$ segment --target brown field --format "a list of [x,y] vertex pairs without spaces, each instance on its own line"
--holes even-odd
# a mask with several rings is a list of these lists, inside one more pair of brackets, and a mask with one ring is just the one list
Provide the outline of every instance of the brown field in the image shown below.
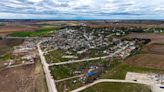
[[164,55],[164,44],[161,44],[153,43],[149,45],[144,48],[143,49],[144,52],[146,53],[150,53],[155,54]]
[[164,70],[164,43],[163,45],[164,41],[164,35],[160,34],[151,34],[147,33],[149,34],[145,33],[146,34],[142,33],[133,33],[128,36],[131,38],[138,38],[151,39],[152,41],[143,48],[142,51],[144,53],[130,57],[127,59],[126,59],[124,63],[134,66],[145,67],[149,68],[160,69]]
[[136,38],[147,39],[151,39],[151,43],[148,44],[157,43],[163,44],[164,42],[164,34],[148,33],[131,33],[127,36],[125,37],[132,38]]
[[33,31],[38,27],[34,26],[30,26],[26,25],[28,26],[23,25],[19,24],[21,25],[8,25],[0,26],[0,36],[3,36],[9,34],[13,32],[24,31]]
[[4,40],[0,40],[0,56],[6,53],[12,49],[12,47],[20,44],[24,41],[20,39],[2,39]]
[[3,92],[35,92],[35,76],[32,74],[34,73],[34,69],[35,69],[33,65],[31,66],[19,67],[17,68],[7,69],[0,72],[0,82],[1,80],[0,85],[0,91]]
[[164,56],[163,55],[151,54],[141,54],[139,55],[138,55],[128,58],[124,63],[134,66],[143,67],[151,68],[155,69],[159,69],[164,70]]
[[[31,65],[14,68],[8,69],[5,68],[4,64],[6,61],[0,59],[0,88],[0,92],[47,92],[46,83],[45,84],[45,79],[42,67],[38,59],[35,63],[35,65]],[[1,39],[0,42],[0,56],[4,54],[10,53],[13,49],[12,50],[13,46],[15,46],[20,44],[24,41],[20,39]]]
[[[13,46],[15,46],[20,44],[24,41],[20,39],[4,39],[2,40],[1,38],[0,43],[0,56],[8,54],[10,54],[13,49]],[[0,59],[0,70],[4,67],[4,63],[7,62]]]
[[44,76],[41,66],[31,65],[27,65],[29,66],[25,66],[14,68],[2,70],[0,72],[0,92],[47,92],[47,90]]

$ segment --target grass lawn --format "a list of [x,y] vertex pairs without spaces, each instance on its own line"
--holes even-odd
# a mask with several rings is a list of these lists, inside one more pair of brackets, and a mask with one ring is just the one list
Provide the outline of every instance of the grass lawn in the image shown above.
[[152,92],[150,88],[147,86],[139,84],[135,84],[125,83],[100,83],[98,84],[97,84],[89,88],[82,91],[80,92]]
[[9,34],[9,36],[18,37],[34,37],[41,36],[45,36],[49,35],[50,32],[55,31],[61,28],[58,27],[50,26],[47,27],[42,27],[38,29],[35,31],[28,31],[16,32]]
[[107,72],[101,76],[102,79],[106,78],[111,79],[125,79],[126,74],[127,72],[131,72],[146,73],[164,73],[164,70],[154,69],[149,68],[139,67],[132,66],[125,64],[123,64],[123,63],[115,67],[111,70],[107,70]]

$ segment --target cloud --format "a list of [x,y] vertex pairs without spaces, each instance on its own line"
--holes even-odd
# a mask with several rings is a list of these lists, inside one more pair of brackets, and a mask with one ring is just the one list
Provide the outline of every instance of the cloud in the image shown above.
[[[1,14],[0,18],[12,18],[12,16],[15,18],[49,18],[47,19],[54,18],[64,19],[69,18],[80,18],[84,19],[85,18],[101,19],[108,18],[106,19],[117,18],[127,18],[125,19],[132,18],[152,18],[156,19],[159,18],[163,19],[162,15],[164,15],[164,8],[162,4],[164,3],[164,0],[0,0],[0,14]],[[21,15],[23,16],[16,17],[16,15]]]
[[38,2],[42,2],[44,0],[28,0],[31,2],[36,2],[34,3]]

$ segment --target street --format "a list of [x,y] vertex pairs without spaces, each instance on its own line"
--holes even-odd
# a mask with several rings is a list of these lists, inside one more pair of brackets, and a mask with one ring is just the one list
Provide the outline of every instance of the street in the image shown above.
[[40,47],[40,45],[42,42],[42,41],[38,43],[37,46],[39,54],[41,60],[41,64],[42,63],[45,75],[48,88],[48,91],[51,92],[58,92],[56,87],[55,82],[53,78],[50,73],[49,66],[47,63],[42,51]]
[[72,92],[78,92],[88,88],[96,84],[105,82],[109,82],[114,83],[112,82],[123,83],[129,83],[142,84],[150,86],[149,85],[149,84],[140,83],[135,81],[123,80],[107,79],[101,79],[94,81],[94,82],[81,87],[71,91]]

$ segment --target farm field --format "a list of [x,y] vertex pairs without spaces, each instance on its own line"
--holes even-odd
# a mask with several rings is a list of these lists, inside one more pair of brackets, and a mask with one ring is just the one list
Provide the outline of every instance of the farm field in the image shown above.
[[30,92],[35,92],[35,83],[34,85],[35,78],[33,74],[35,68],[33,67],[35,66],[28,66],[24,67],[20,67],[12,69],[8,69],[1,71],[0,72],[0,82],[1,80],[0,85],[1,86],[0,89],[2,92],[11,92],[11,89],[14,92],[21,92],[25,91]]
[[164,56],[163,55],[153,54],[139,54],[141,55],[137,55],[129,58],[123,63],[125,63],[129,65],[141,67],[151,68],[156,69],[163,69],[164,71],[164,61],[163,63],[164,59]]
[[144,52],[147,53],[157,54],[162,55],[164,54],[164,44],[157,43],[153,43],[149,45],[144,48],[143,49]]
[[129,65],[141,67],[144,67],[156,69],[162,69],[163,71],[164,67],[164,45],[163,43],[164,39],[164,35],[162,34],[153,34],[145,33],[147,34],[139,33],[133,33],[129,35],[130,39],[131,37],[136,38],[142,38],[151,39],[152,41],[142,48],[142,53],[128,58],[129,59],[126,59],[124,63],[128,64]]
[[60,27],[50,26],[45,26],[41,27],[33,31],[24,31],[18,32],[14,32],[10,34],[9,35],[9,36],[16,37],[31,37],[42,36],[46,36],[52,32],[58,30],[59,28]]
[[145,39],[151,39],[151,42],[148,44],[156,43],[160,43],[160,44],[164,43],[164,34],[156,33],[131,33],[126,36],[126,37],[130,38],[134,38]]
[[25,26],[11,25],[2,25],[4,26],[0,26],[0,36],[4,36],[9,34],[13,32],[26,31],[33,31],[37,29],[37,27],[35,26]]
[[6,53],[12,49],[12,47],[18,45],[22,43],[24,41],[21,39],[0,39],[0,56]]
[[1,77],[0,75],[0,88],[1,92],[11,92],[12,89],[12,92],[47,92],[46,84],[45,82],[45,78],[43,72],[42,67],[38,61],[35,65],[30,65],[19,67],[8,69],[1,70],[0,73]]

